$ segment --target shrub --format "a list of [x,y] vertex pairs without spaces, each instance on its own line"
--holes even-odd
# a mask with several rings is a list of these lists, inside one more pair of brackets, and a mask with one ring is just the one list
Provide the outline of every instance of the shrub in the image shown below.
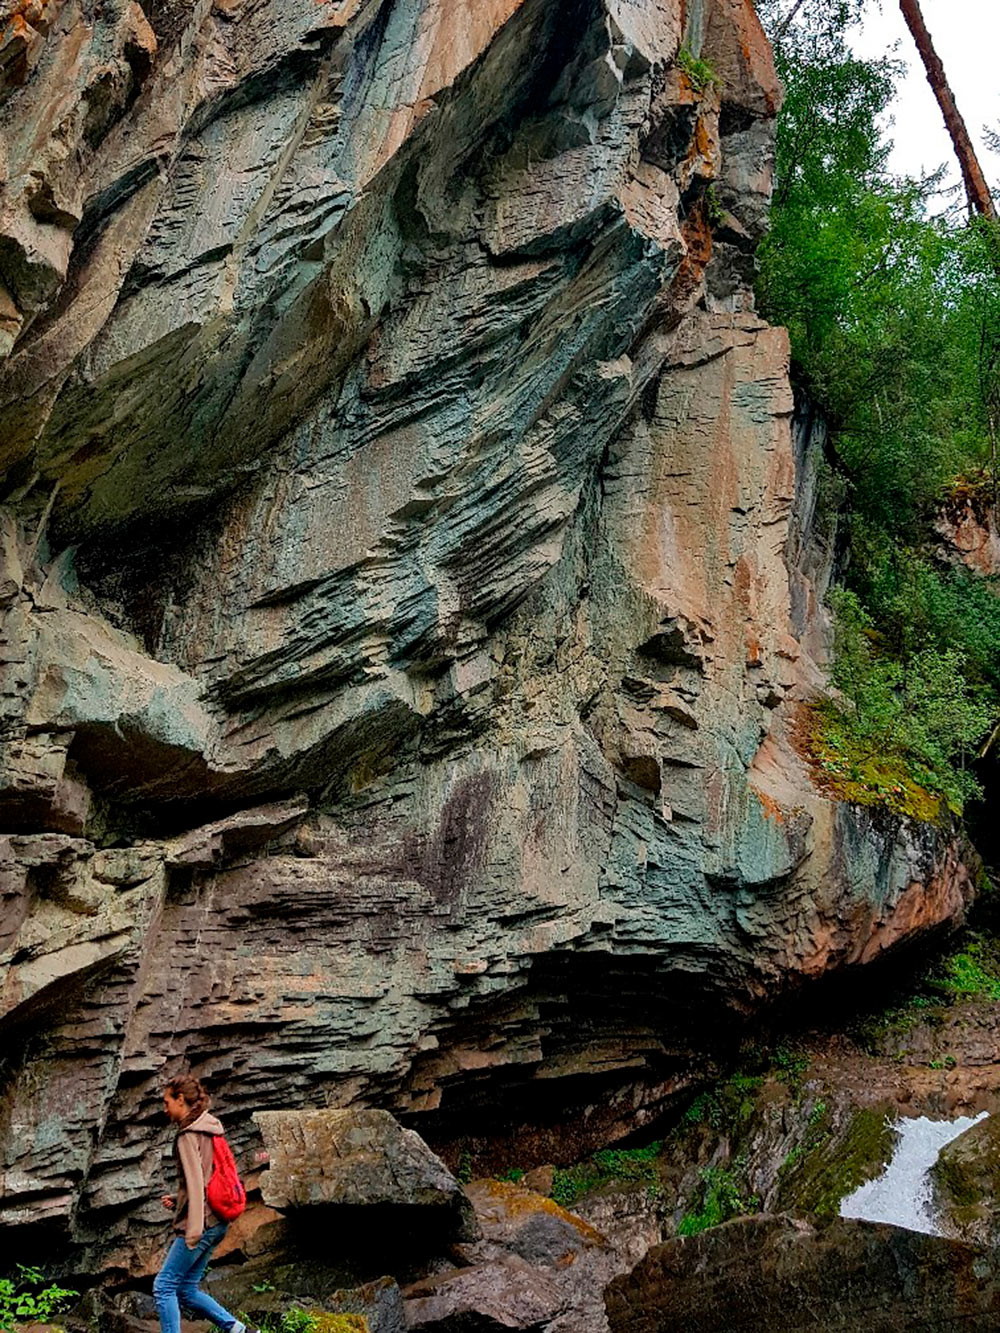
[[47,1322],[52,1315],[64,1310],[70,1299],[80,1294],[75,1290],[63,1288],[53,1283],[43,1285],[46,1280],[40,1270],[34,1267],[17,1265],[15,1277],[0,1278],[0,1330],[15,1330],[23,1324]]
[[656,1161],[662,1150],[662,1142],[655,1142],[644,1147],[629,1149],[605,1149],[594,1154],[592,1158],[567,1168],[559,1168],[555,1171],[551,1198],[564,1207],[568,1207],[582,1196],[615,1181],[630,1183],[643,1182],[654,1184],[657,1179]]
[[953,812],[960,814],[966,801],[982,793],[970,763],[980,742],[993,722],[994,708],[966,677],[966,658],[954,648],[924,647],[904,660],[885,650],[875,623],[855,593],[840,588],[831,596],[836,621],[836,653],[832,679],[842,696],[821,706],[817,759],[833,781],[839,778],[861,788],[861,792],[842,791],[848,798],[875,798],[903,812],[925,817],[934,813],[933,804],[921,809],[913,788],[938,795]]
[[678,1234],[682,1236],[694,1236],[707,1229],[718,1225],[732,1217],[754,1212],[760,1204],[754,1196],[745,1197],[739,1182],[740,1162],[734,1162],[733,1167],[709,1166],[700,1170],[700,1201],[698,1206],[685,1214],[678,1226]]
[[695,56],[686,46],[682,46],[679,51],[676,60],[677,65],[688,77],[696,92],[702,92],[712,85],[720,86],[721,82],[712,65],[708,62]]

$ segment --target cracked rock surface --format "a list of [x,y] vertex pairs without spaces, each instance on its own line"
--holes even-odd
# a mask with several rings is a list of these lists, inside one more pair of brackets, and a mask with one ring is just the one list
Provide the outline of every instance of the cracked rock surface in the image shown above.
[[[554,1127],[554,1106],[597,1139],[634,1130],[691,1082],[706,1013],[743,1014],[792,986],[850,967],[961,914],[974,884],[960,844],[943,832],[838,804],[816,789],[792,742],[798,708],[823,684],[830,535],[817,508],[817,439],[792,406],[786,336],[753,313],[753,253],[766,219],[778,83],[750,0],[341,0],[337,3],[34,0],[4,22],[0,51],[0,641],[0,1227],[47,1226],[77,1263],[146,1272],[157,1247],[165,1161],[157,1095],[161,1080],[188,1065],[220,1090],[216,1105],[241,1153],[259,1144],[251,1112],[316,1106],[390,1109],[440,1147],[461,1123],[488,1138],[500,1120]],[[676,59],[682,40],[719,75],[697,88]]]

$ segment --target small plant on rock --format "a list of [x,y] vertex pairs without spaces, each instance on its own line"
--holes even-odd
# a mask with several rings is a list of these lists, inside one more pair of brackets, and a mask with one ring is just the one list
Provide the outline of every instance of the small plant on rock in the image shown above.
[[[265,1316],[259,1325],[261,1333],[370,1333],[368,1318],[359,1314],[336,1314],[320,1311],[311,1311],[298,1307],[293,1307],[280,1316]],[[248,1316],[241,1316],[242,1322],[247,1322]]]
[[623,1148],[600,1150],[589,1160],[567,1168],[559,1168],[555,1171],[551,1198],[564,1207],[568,1207],[584,1195],[613,1182],[655,1184],[657,1179],[657,1160],[662,1150],[662,1143],[658,1141],[643,1147],[628,1149]]
[[687,76],[696,92],[700,93],[713,85],[719,86],[721,81],[710,63],[694,55],[687,46],[682,46],[678,53],[676,62],[678,66]]
[[943,976],[933,982],[937,989],[954,998],[1000,1000],[1000,961],[983,936],[973,936],[964,948],[953,954],[944,962]]
[[14,1330],[31,1323],[44,1323],[53,1315],[64,1309],[71,1299],[80,1294],[75,1290],[63,1288],[55,1284],[44,1285],[45,1279],[41,1271],[34,1267],[17,1265],[15,1278],[0,1278],[0,1330]]
[[677,1228],[680,1236],[694,1236],[731,1218],[756,1211],[759,1205],[757,1197],[744,1195],[739,1179],[740,1163],[735,1161],[732,1167],[712,1166],[701,1169],[701,1199],[700,1206],[687,1211]]
[[458,1181],[463,1184],[469,1183],[473,1177],[473,1160],[471,1152],[467,1149],[463,1149],[460,1155],[457,1167],[455,1171],[455,1176]]

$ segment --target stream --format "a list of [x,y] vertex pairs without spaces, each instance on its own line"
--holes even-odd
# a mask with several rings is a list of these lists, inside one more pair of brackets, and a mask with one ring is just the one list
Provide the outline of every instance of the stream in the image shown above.
[[932,1212],[929,1172],[942,1148],[989,1114],[985,1111],[974,1117],[960,1117],[954,1120],[932,1120],[926,1117],[905,1118],[897,1121],[895,1127],[899,1137],[889,1164],[881,1176],[864,1184],[842,1200],[840,1210],[841,1217],[889,1223],[915,1231],[933,1235],[944,1235]]

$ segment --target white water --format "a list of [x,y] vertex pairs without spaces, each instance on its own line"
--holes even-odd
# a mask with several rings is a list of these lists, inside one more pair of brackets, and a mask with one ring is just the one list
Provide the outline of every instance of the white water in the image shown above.
[[899,1119],[894,1126],[899,1136],[890,1164],[881,1176],[862,1185],[840,1203],[840,1213],[843,1217],[889,1223],[931,1235],[943,1234],[935,1219],[931,1206],[931,1184],[928,1174],[942,1148],[989,1113],[983,1112],[975,1117],[960,1117],[952,1121],[933,1121],[925,1117]]

